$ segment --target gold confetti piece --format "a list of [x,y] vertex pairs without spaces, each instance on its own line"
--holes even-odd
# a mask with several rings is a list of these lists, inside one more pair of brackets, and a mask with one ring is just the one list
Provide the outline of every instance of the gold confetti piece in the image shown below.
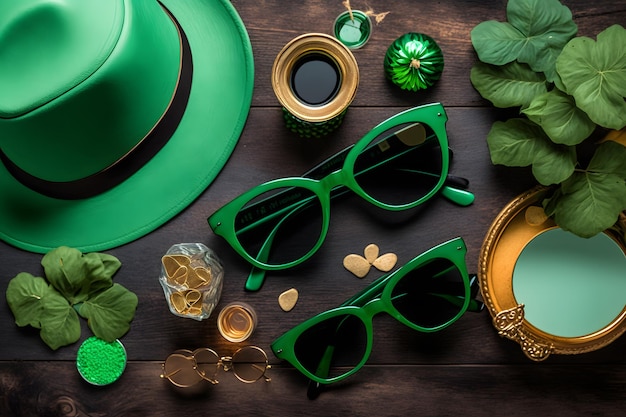
[[365,259],[371,264],[378,258],[379,254],[379,247],[375,244],[369,244],[364,250]]
[[194,270],[198,277],[203,280],[206,284],[210,283],[212,276],[211,270],[204,267],[195,267]]
[[189,308],[186,312],[186,314],[193,315],[199,315],[202,313],[202,309],[201,307],[191,306],[193,307],[189,307]]
[[185,255],[164,255],[162,258],[162,263],[164,267],[166,273],[168,277],[173,277],[178,269],[182,266],[186,266],[190,264],[190,258]]
[[299,293],[294,287],[290,289],[285,291],[279,295],[278,300],[280,306],[283,310],[287,312],[293,309],[298,299]]
[[185,298],[185,296],[180,292],[175,292],[170,295],[170,300],[171,304],[178,313],[184,313],[187,308],[187,304]]
[[201,298],[202,295],[200,291],[193,289],[186,291],[185,296],[186,301],[188,305],[192,306],[198,302]]
[[349,254],[344,258],[343,263],[344,267],[349,271],[358,277],[361,278],[365,277],[369,271],[371,266],[369,262],[363,257],[359,255],[353,254]]
[[373,265],[376,268],[381,271],[386,272],[390,271],[395,265],[397,261],[397,255],[393,253],[387,253],[374,260]]
[[549,218],[545,213],[544,209],[542,207],[534,206],[529,206],[525,212],[525,219],[527,223],[531,226],[539,226],[545,222]]
[[167,277],[168,281],[172,284],[183,286],[187,285],[186,284],[187,278],[187,267],[182,266],[184,267],[179,267],[176,271],[171,277],[169,276]]
[[197,274],[197,270],[192,268],[188,271],[187,282],[187,287],[191,289],[196,289],[201,287],[207,284],[207,280],[206,282],[202,277]]

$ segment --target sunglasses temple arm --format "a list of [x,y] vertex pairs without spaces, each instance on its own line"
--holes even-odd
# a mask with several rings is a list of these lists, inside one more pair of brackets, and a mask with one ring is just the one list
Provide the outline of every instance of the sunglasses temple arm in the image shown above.
[[[259,262],[265,263],[269,258],[270,251],[275,237],[282,224],[293,214],[297,212],[309,202],[304,202],[295,208],[278,222],[266,239],[256,257]],[[260,289],[265,279],[266,271],[255,266],[254,265],[246,281],[245,289],[249,291],[256,291]]]
[[[328,345],[322,358],[314,374],[323,378],[328,376],[330,368],[331,360],[332,356],[334,352],[334,345]],[[321,391],[322,385],[318,382],[313,380],[309,380],[307,392],[307,397],[311,400],[316,399],[319,395]]]
[[[305,197],[305,199],[298,201],[291,201],[289,193],[294,191],[294,189],[287,189],[265,199],[259,201],[241,210],[241,218],[250,218],[243,230],[254,227],[267,219],[280,214],[292,206],[313,197]],[[303,178],[320,179],[337,170],[340,169],[347,155],[354,145],[352,145],[303,174]],[[382,153],[390,150],[381,151],[379,146],[373,146],[369,149],[376,148],[367,154],[372,164],[365,169],[354,173],[355,176],[365,173],[406,153],[419,148],[419,146],[411,146],[407,148],[404,144],[400,150],[396,144],[391,148],[396,152],[390,155]],[[401,141],[393,135],[385,141],[392,144]],[[290,206],[284,206],[284,203],[280,205],[280,200],[289,201]],[[266,213],[261,216],[252,214],[255,213]],[[346,189],[334,196],[342,194],[347,191]],[[435,136],[430,135],[427,139]],[[397,140],[389,142],[394,138]],[[458,204],[464,205],[460,201]]]
[[[441,190],[441,194],[447,199],[461,206],[469,206],[474,202],[475,198],[474,194],[465,189],[469,185],[469,181],[467,179],[460,177],[448,175],[444,184]],[[405,171],[420,175],[432,177],[438,177],[438,175],[428,172],[405,169],[402,171]]]

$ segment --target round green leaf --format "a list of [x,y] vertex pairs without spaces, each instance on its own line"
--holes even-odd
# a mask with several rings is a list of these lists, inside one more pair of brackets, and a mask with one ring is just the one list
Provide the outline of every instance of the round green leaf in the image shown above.
[[137,296],[135,294],[119,284],[114,284],[110,288],[90,298],[81,304],[78,311],[81,316],[88,319],[88,324],[95,336],[110,342],[121,337],[129,330],[131,321],[133,320],[138,302]]
[[496,65],[503,65],[511,62],[517,59],[524,44],[525,37],[522,33],[507,22],[499,22],[491,20],[479,23],[470,33],[472,43],[477,53],[480,60],[485,63]]
[[577,106],[587,113],[590,119],[601,126],[618,130],[626,126],[626,103],[624,99],[626,95],[626,29],[619,25],[613,25],[597,35],[597,42],[587,37],[578,37],[570,41],[565,47],[557,60],[556,67],[566,91],[575,98]]
[[577,25],[573,22],[571,11],[558,0],[509,0],[507,7],[507,18],[511,25],[525,35],[523,46],[520,50],[517,59],[521,62],[528,63],[534,71],[544,72],[548,81],[553,81],[555,77],[555,63],[557,58],[566,44],[577,32]]
[[54,291],[48,296],[43,299],[44,312],[41,321],[41,328],[40,335],[43,341],[51,348],[55,350],[62,346],[65,346],[76,342],[80,337],[81,330],[78,315],[63,296]]
[[532,69],[537,72],[544,72],[548,81],[552,81],[556,78],[555,62],[565,44],[577,33],[577,25],[573,22],[570,10],[557,0],[510,0],[507,5],[507,16],[508,22],[487,21],[479,23],[471,32],[471,40],[480,60],[486,63],[497,65],[502,65],[516,60],[529,64]]
[[518,118],[502,122],[495,122],[492,127],[487,137],[492,163],[510,166],[525,166],[532,165],[532,172],[536,179],[543,185],[548,185],[560,183],[572,175],[574,171],[576,161],[575,148],[553,143],[543,131],[541,127],[528,120]]
[[22,272],[10,280],[6,292],[6,296],[7,302],[15,318],[16,325],[22,327],[29,325],[36,328],[41,328],[40,324],[43,313],[43,304],[42,300],[48,295],[50,291],[48,283],[42,278],[34,276],[26,272]]
[[471,69],[470,79],[474,87],[484,98],[492,102],[494,106],[502,108],[515,107],[520,106],[525,107],[529,105],[534,97],[547,91],[546,82],[545,77],[540,73],[535,73],[526,65],[513,62],[500,67],[479,62]]
[[46,276],[50,282],[59,292],[65,296],[72,305],[85,301],[91,293],[95,293],[112,285],[112,276],[119,268],[121,264],[118,259],[110,255],[94,253],[84,255],[77,249],[63,246],[46,253],[42,259],[41,263],[44,268]]
[[596,124],[590,120],[586,113],[578,108],[572,97],[555,88],[554,90],[540,95],[534,98],[528,107],[522,110],[522,113],[529,117],[530,120],[541,126],[550,139],[556,143],[568,145],[575,145],[580,143],[590,135],[596,127]]
[[578,171],[562,184],[557,193],[545,204],[548,209],[547,213],[554,216],[555,221],[562,228],[583,237],[590,237],[613,226],[617,220],[620,213],[626,209],[626,147],[616,142],[608,141],[599,146],[585,171]]

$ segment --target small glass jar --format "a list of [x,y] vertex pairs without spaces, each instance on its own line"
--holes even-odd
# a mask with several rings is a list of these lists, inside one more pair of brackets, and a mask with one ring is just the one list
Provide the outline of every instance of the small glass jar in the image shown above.
[[213,251],[201,243],[181,243],[172,246],[162,258],[161,265],[161,271],[159,279],[170,310],[175,315],[186,318],[190,318],[200,321],[209,317],[220,299],[223,283],[223,267],[221,262]]
[[358,49],[364,46],[368,41],[371,35],[372,25],[370,17],[364,12],[356,10],[342,12],[335,20],[333,28],[334,34],[336,38],[350,49]]

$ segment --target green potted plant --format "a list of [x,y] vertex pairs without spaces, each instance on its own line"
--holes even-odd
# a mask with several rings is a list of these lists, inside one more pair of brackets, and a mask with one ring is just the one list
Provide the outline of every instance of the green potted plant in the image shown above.
[[[479,60],[472,68],[470,78],[475,89],[495,106],[501,108],[519,108],[521,116],[494,123],[487,137],[492,163],[510,166],[531,166],[533,175],[540,184],[551,187],[551,192],[543,202],[544,210],[562,228],[582,237],[590,237],[615,225],[626,206],[626,135],[623,130],[626,124],[626,29],[619,25],[612,25],[597,35],[597,40],[577,35],[577,27],[568,8],[556,0],[510,0],[507,5],[507,22],[481,21],[471,32],[471,39]],[[597,141],[597,137],[613,131],[605,140]],[[582,157],[590,154],[588,161]]]

